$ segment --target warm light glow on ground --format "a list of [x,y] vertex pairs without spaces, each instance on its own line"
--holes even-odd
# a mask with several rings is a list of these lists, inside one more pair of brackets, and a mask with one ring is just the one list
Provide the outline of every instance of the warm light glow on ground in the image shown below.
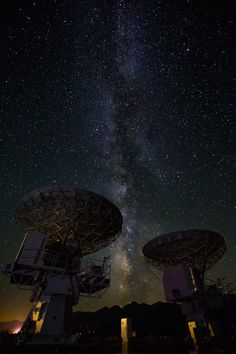
[[11,333],[13,334],[17,334],[21,329],[20,325],[18,328],[17,326],[14,330],[13,329]]

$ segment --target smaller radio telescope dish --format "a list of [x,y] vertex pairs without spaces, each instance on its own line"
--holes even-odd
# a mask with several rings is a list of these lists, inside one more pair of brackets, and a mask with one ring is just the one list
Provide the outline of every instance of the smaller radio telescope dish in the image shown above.
[[168,267],[183,263],[191,265],[197,270],[201,272],[207,270],[216,264],[218,260],[222,257],[226,250],[226,245],[223,237],[215,232],[204,230],[185,230],[181,231],[173,232],[159,236],[146,243],[143,249],[143,253],[146,258],[158,268],[162,270]]
[[204,230],[188,230],[173,232],[159,236],[146,243],[143,249],[143,253],[147,260],[164,273],[162,278],[165,296],[166,300],[180,303],[182,312],[186,317],[190,335],[196,344],[195,334],[192,326],[198,329],[207,336],[210,324],[205,308],[207,301],[204,282],[204,277],[205,271],[209,269],[216,264],[226,251],[226,245],[223,237],[215,232]]
[[26,231],[33,231],[48,235],[48,241],[52,248],[62,246],[65,250],[81,257],[88,254],[95,252],[105,247],[113,241],[120,235],[122,227],[122,216],[118,208],[111,202],[105,198],[92,192],[78,188],[53,186],[34,191],[25,197],[16,212],[16,218]]

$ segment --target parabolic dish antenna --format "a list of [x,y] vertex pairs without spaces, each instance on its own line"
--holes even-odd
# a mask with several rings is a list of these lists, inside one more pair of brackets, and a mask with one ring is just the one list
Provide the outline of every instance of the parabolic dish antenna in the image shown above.
[[[168,233],[157,237],[146,243],[143,249],[143,253],[147,260],[163,272],[163,285],[166,300],[180,303],[182,313],[186,318],[189,330],[189,334],[195,344],[198,343],[198,335],[196,338],[196,333],[201,333],[204,338],[215,336],[214,331],[206,310],[209,303],[209,299],[204,282],[204,276],[206,271],[217,263],[226,251],[226,246],[224,238],[216,232],[205,230],[193,229],[195,230],[186,230]],[[196,352],[198,351],[196,345]]]
[[77,337],[71,335],[72,307],[77,304],[81,295],[100,297],[110,285],[110,272],[109,257],[103,257],[103,262],[89,261],[82,263],[81,258],[85,255],[98,251],[113,241],[120,235],[122,227],[122,216],[118,208],[111,202],[105,198],[92,192],[78,188],[54,186],[31,192],[21,203],[16,212],[16,217],[20,224],[25,228],[26,234],[13,264],[7,264],[3,273],[10,277],[10,282],[16,284],[22,289],[28,289],[32,290],[31,300],[33,305],[21,329],[20,343],[42,345],[71,345],[77,343]]
[[78,188],[62,187],[54,186],[37,190],[26,196],[19,207],[16,212],[16,218],[26,231],[35,231],[49,236],[48,241],[51,246],[62,245],[68,250],[73,245],[73,253],[81,257],[99,250],[106,246],[117,238],[121,232],[122,226],[122,216],[118,208],[112,202],[101,196],[92,192]]
[[200,271],[207,270],[216,264],[218,260],[222,257],[226,250],[226,245],[223,237],[215,232],[204,230],[188,230],[184,231],[179,231],[166,234],[157,237],[146,243],[143,249],[144,256],[156,266],[161,269],[164,269],[170,266],[185,263],[195,267],[194,268]]

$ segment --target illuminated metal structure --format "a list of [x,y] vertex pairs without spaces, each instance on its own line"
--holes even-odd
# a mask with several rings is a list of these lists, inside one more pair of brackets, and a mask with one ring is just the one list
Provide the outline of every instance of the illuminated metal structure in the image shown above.
[[113,241],[120,235],[122,227],[122,216],[118,208],[112,203],[103,197],[92,192],[76,188],[59,187],[55,186],[34,191],[25,198],[16,212],[16,217],[27,232],[19,251],[13,264],[8,264],[5,269],[5,274],[10,277],[10,282],[16,284],[21,288],[32,290],[31,300],[34,304],[21,330],[21,335],[23,343],[38,344],[71,344],[70,323],[73,306],[77,304],[81,295],[88,296],[101,296],[110,284],[110,277],[108,257],[104,258],[100,263],[81,259],[85,256],[95,252],[105,247]]
[[206,271],[216,264],[218,260],[222,257],[226,250],[226,245],[223,237],[217,233],[205,230],[186,230],[165,234],[157,237],[146,243],[143,249],[143,253],[148,262],[149,262],[163,272],[163,283],[166,300],[180,302],[182,311],[186,316],[191,336],[195,340],[194,334],[195,332],[194,328],[207,331],[211,335],[213,334],[211,325],[207,321],[204,311],[204,275]]

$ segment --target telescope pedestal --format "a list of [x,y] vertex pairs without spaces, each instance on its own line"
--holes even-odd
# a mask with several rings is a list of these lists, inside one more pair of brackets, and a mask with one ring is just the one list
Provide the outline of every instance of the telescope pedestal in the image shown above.
[[6,266],[4,273],[10,278],[10,282],[16,284],[22,289],[30,289],[33,291],[31,300],[34,304],[26,320],[23,325],[19,335],[19,343],[30,344],[43,344],[47,345],[68,344],[68,345],[75,344],[75,336],[71,336],[72,330],[71,326],[72,312],[72,307],[78,303],[80,294],[86,296],[100,297],[110,285],[110,272],[109,257],[104,257],[102,261],[94,263],[94,261],[83,262],[83,268],[80,263],[80,259],[59,251],[55,248],[46,247],[48,236],[46,235],[34,232],[27,233],[14,263]]
[[193,268],[188,265],[183,263],[181,264],[170,266],[164,270],[163,275],[163,282],[166,300],[180,303],[182,314],[186,316],[186,320],[189,328],[189,333],[195,344],[197,343],[196,337],[196,333],[200,332],[205,334],[203,335],[214,336],[214,333],[210,324],[205,315],[201,300],[202,284],[199,277],[197,273]]
[[58,276],[48,279],[47,285],[34,302],[34,304],[25,322],[22,327],[21,332],[22,341],[26,344],[43,344],[47,345],[58,344],[70,344],[70,330],[69,326],[72,314],[72,304],[75,304],[75,296],[76,290],[70,277],[66,276]]

